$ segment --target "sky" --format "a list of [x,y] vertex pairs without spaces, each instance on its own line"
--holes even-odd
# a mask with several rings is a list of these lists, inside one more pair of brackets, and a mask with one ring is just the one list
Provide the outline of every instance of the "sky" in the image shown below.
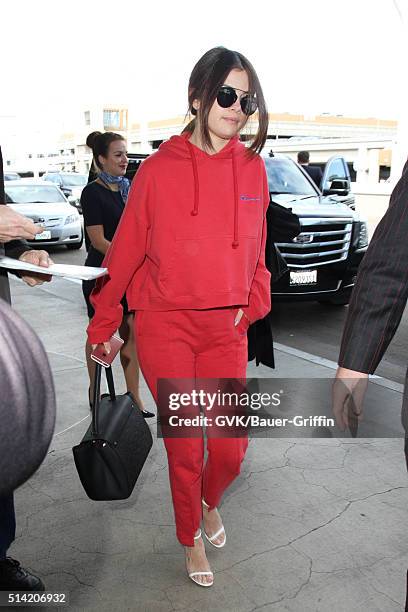
[[164,118],[186,113],[188,77],[195,63],[205,51],[214,46],[221,45],[241,51],[254,65],[262,84],[270,112],[292,112],[313,115],[323,112],[356,116],[372,116],[396,119],[405,111],[405,82],[407,48],[403,22],[406,0],[259,0],[252,2],[238,0],[172,1],[109,0],[2,0],[0,50],[3,60],[3,75],[0,99],[0,128],[5,125],[4,115],[13,114],[28,128],[51,130],[61,127],[68,129],[77,113],[93,103],[128,105],[142,119]]

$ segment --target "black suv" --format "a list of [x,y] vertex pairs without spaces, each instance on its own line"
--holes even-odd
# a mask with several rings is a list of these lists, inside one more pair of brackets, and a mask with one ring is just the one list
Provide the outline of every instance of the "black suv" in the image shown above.
[[143,160],[149,156],[149,154],[139,153],[128,153],[127,155],[129,161],[126,174],[125,176],[131,181],[135,175],[139,167]]
[[304,300],[314,300],[335,305],[344,305],[348,303],[355,280],[358,267],[367,249],[368,243],[367,224],[355,210],[354,198],[350,192],[350,183],[346,164],[343,158],[336,157],[329,160],[323,173],[322,186],[323,192],[318,188],[303,168],[287,156],[275,156],[264,159],[267,172],[271,200],[292,210],[299,218],[301,226],[301,233],[289,243],[277,243],[278,247],[290,270],[271,286],[274,299],[281,301]]
[[71,172],[49,172],[42,176],[43,180],[56,184],[61,190],[71,205],[77,208],[78,212],[82,214],[82,211],[80,203],[80,197],[83,189],[87,183],[88,177],[86,174],[82,174]]

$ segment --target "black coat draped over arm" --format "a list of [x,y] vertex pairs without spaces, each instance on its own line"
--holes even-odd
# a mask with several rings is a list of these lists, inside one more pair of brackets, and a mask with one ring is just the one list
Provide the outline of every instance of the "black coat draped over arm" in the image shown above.
[[[271,284],[284,274],[288,269],[286,263],[275,244],[275,242],[289,242],[300,233],[301,228],[298,216],[286,208],[271,201],[266,214],[267,226],[267,236],[266,243],[265,264],[271,275]],[[257,321],[248,328],[248,361],[256,359],[256,365],[262,364],[272,368],[275,368],[273,345],[272,323],[271,312],[262,319]]]

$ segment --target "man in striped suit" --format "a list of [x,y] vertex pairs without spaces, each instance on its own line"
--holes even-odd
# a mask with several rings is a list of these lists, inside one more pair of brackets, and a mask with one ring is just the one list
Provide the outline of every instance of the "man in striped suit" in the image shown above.
[[[352,396],[359,421],[362,417],[362,404],[368,381],[368,375],[374,373],[395,333],[400,322],[408,298],[408,159],[401,177],[392,192],[388,209],[376,229],[364,258],[359,268],[357,279],[352,295],[343,334],[334,389],[333,411],[340,429],[348,426],[348,397]],[[407,370],[402,411],[402,421],[405,431],[405,454],[408,470],[408,370]]]

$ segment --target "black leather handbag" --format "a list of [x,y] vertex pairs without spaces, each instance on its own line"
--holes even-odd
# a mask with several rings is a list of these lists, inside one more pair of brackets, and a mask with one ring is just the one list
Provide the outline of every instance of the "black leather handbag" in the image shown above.
[[82,484],[88,497],[93,500],[114,500],[125,499],[130,496],[152,446],[153,441],[151,432],[141,412],[129,392],[123,395],[116,396],[111,367],[105,369],[110,393],[99,400],[102,365],[96,364],[93,408],[92,409],[92,422],[79,445],[73,447],[74,460]]

